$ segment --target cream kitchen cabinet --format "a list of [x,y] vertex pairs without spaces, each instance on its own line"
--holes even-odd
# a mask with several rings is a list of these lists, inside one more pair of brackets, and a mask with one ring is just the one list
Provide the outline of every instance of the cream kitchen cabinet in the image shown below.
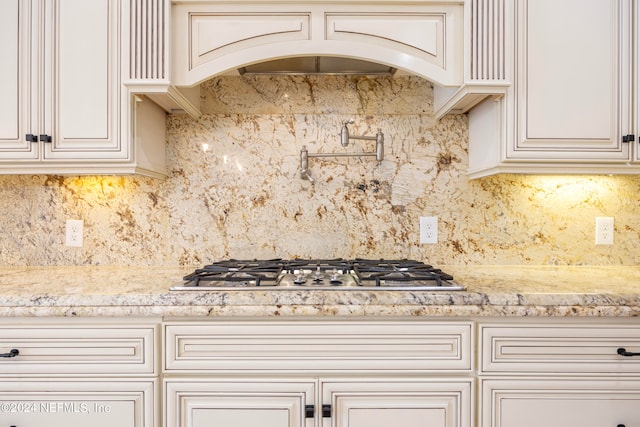
[[432,426],[436,427],[471,426],[471,380],[456,379],[447,381],[433,379],[412,381],[407,379],[402,380],[372,379],[365,381],[354,379],[341,379],[323,379],[320,384],[321,388],[322,402],[330,402],[319,406],[323,412],[322,427],[385,427],[395,425],[406,427]]
[[217,378],[178,379],[170,378],[165,381],[167,426],[178,427],[205,427],[211,425],[231,425],[239,427],[251,427],[257,425],[272,427],[310,427],[314,426],[359,427],[384,427],[397,423],[405,427],[415,427],[427,425],[437,427],[470,426],[470,408],[471,380],[444,381],[378,378],[369,380],[342,378],[288,379],[264,378],[224,380]]
[[[128,9],[127,2],[119,0],[63,0],[57,1],[7,0],[0,3],[0,31],[3,41],[0,52],[5,62],[0,73],[0,173],[62,173],[85,174],[116,173],[140,173],[161,177],[164,173],[164,139],[156,140],[158,131],[149,136],[138,126],[136,133],[137,120],[151,120],[150,114],[136,115],[139,104],[134,102],[128,90],[122,83],[122,76],[127,66]],[[164,126],[164,117],[156,113],[149,125]]]
[[153,400],[155,383],[151,381],[92,381],[73,379],[61,379],[38,381],[21,379],[16,381],[4,380],[0,382],[0,418],[3,426],[30,427],[150,427],[154,427]]
[[394,422],[404,426],[470,427],[472,414],[471,326],[469,322],[350,321],[255,321],[169,322],[165,324],[164,398],[166,427],[203,427],[212,422],[243,427],[257,424],[278,427],[366,427],[382,427]]
[[506,19],[505,38],[496,37],[494,45],[505,51],[494,56],[504,69],[504,80],[510,83],[503,96],[487,99],[469,112],[469,175],[475,177],[499,173],[639,173],[640,165],[634,163],[638,158],[638,152],[632,139],[635,132],[632,114],[634,68],[632,63],[633,29],[633,8],[630,0],[593,0],[586,8],[580,0],[509,0],[505,2],[490,2]]
[[509,380],[503,379],[482,381],[483,395],[492,403],[483,414],[482,426],[519,427],[561,427],[572,425],[584,427],[621,426],[635,426],[640,424],[640,380],[607,380],[597,379],[591,380],[570,378],[544,381],[537,379],[527,379]]
[[155,414],[158,394],[158,322],[150,318],[140,321],[129,319],[107,321],[86,319],[5,319],[0,322],[0,417],[5,426],[37,427],[100,426],[159,427],[159,422]]
[[568,424],[592,427],[607,425],[616,426],[622,425],[631,426],[640,425],[640,357],[619,355],[622,350],[632,353],[640,351],[640,326],[635,322],[616,322],[596,321],[568,322],[557,320],[553,322],[508,322],[479,324],[480,346],[480,418],[482,427],[564,426]]
[[[314,421],[315,382],[311,380],[288,381],[282,380],[223,380],[193,378],[184,380],[169,379],[165,381],[165,406],[166,426],[203,427],[218,425],[241,427],[251,427],[259,425],[266,427],[313,427]],[[306,410],[311,410],[311,416],[307,417]]]

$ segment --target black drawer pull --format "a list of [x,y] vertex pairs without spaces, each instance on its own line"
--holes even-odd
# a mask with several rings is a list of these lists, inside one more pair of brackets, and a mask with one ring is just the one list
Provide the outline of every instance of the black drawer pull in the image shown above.
[[26,141],[29,142],[36,142],[38,141],[38,137],[36,135],[32,134],[26,134]]
[[618,354],[624,356],[628,357],[635,356],[640,356],[640,353],[629,352],[624,348],[618,348],[617,351]]
[[19,355],[19,350],[17,349],[11,349],[9,353],[0,354],[0,357],[7,358],[11,358],[15,357]]
[[617,427],[627,427],[623,424],[618,424]]

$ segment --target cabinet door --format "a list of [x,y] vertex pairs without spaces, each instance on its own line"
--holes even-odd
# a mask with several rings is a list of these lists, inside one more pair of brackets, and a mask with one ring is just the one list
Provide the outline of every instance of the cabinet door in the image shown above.
[[514,78],[515,104],[508,110],[514,114],[515,127],[512,142],[507,144],[506,159],[627,161],[631,159],[630,144],[622,142],[622,136],[631,133],[631,4],[630,0],[591,0],[586,8],[582,0],[516,0],[516,72]]
[[31,113],[33,89],[32,58],[33,49],[31,31],[38,31],[34,27],[35,19],[31,0],[3,0],[0,4],[0,54],[3,64],[0,68],[0,158],[17,159],[35,159],[38,155],[38,144],[27,141],[26,134],[31,133],[36,133],[37,129],[32,129]]
[[2,426],[55,427],[61,426],[68,427],[154,427],[153,396],[154,385],[150,382],[128,382],[96,381],[90,382],[74,380],[64,381],[11,381],[3,380],[0,386],[0,418]]
[[385,381],[379,380],[364,382],[329,382],[322,382],[323,404],[331,404],[331,419],[327,417],[323,418],[323,427],[386,427],[391,426],[414,427],[471,427],[471,381],[450,382],[438,381]]
[[165,417],[166,427],[209,427],[213,426],[230,427],[313,427],[314,417],[306,418],[305,407],[314,403],[315,383],[310,381],[292,382],[272,380],[262,381],[251,381],[187,380],[183,381],[168,379],[165,385]]
[[616,381],[571,379],[567,380],[547,380],[522,379],[518,380],[484,380],[482,388],[482,427],[564,427],[570,425],[585,427],[617,426],[621,425],[632,426],[640,425],[640,381]]
[[52,142],[44,144],[44,159],[85,159],[126,158],[129,152],[121,147],[119,110],[121,97],[119,75],[119,47],[120,35],[118,15],[120,9],[118,0],[64,0],[43,3],[45,20],[44,73],[43,77],[45,118],[41,132],[52,136]]

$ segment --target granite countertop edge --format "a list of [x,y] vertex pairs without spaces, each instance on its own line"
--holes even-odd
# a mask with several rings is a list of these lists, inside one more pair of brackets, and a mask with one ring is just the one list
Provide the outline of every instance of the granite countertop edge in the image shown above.
[[328,317],[336,316],[387,317],[483,317],[487,316],[550,317],[640,317],[640,267],[631,266],[461,266],[437,266],[453,275],[456,281],[466,287],[466,291],[290,291],[168,291],[171,285],[180,281],[194,267],[156,266],[68,266],[0,267],[0,317],[76,317],[141,316],[184,317]]

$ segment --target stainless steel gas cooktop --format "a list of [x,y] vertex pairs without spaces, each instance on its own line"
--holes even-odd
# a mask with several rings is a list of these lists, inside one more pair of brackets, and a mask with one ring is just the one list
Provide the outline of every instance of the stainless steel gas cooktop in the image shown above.
[[455,282],[452,276],[422,262],[413,260],[383,260],[356,259],[350,260],[340,259],[320,260],[284,259],[262,260],[231,260],[216,262],[205,266],[184,277],[184,281],[171,287],[171,290],[252,290],[260,289],[285,290],[398,290],[455,291],[464,290],[464,287]]

